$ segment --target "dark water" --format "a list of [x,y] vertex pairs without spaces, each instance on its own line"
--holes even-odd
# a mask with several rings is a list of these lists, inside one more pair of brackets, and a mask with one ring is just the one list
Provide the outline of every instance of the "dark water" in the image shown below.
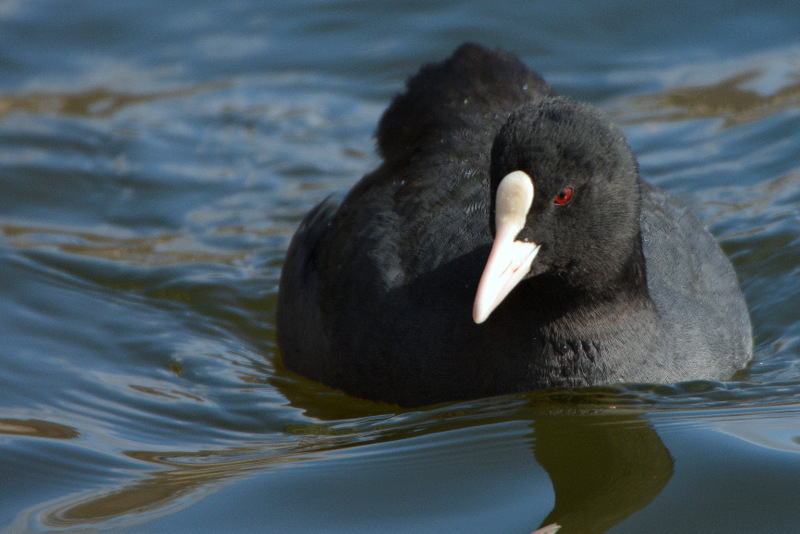
[[[800,22],[796,2],[369,2],[135,2],[0,0],[0,527],[8,532],[65,530],[122,532],[526,532],[556,520],[570,532],[800,532],[800,88]],[[303,214],[325,195],[344,190],[376,163],[371,135],[382,108],[421,63],[442,58],[464,39],[512,49],[567,95],[593,102],[624,127],[647,179],[685,200],[700,215],[733,259],[751,310],[756,342],[755,363],[728,383],[703,382],[517,395],[408,411],[349,398],[281,370],[276,361],[274,310],[279,272],[290,237]]]

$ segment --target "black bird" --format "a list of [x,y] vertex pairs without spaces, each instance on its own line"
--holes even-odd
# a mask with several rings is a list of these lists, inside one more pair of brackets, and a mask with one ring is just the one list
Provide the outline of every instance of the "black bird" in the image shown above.
[[306,215],[291,243],[281,277],[277,313],[278,342],[285,367],[356,396],[411,406],[530,390],[628,382],[667,383],[697,379],[726,380],[752,357],[752,337],[748,312],[732,266],[715,241],[693,214],[672,197],[640,179],[637,163],[621,131],[593,107],[556,95],[548,84],[510,53],[466,43],[444,62],[423,67],[381,117],[376,139],[383,164],[356,184],[339,206],[328,198]]

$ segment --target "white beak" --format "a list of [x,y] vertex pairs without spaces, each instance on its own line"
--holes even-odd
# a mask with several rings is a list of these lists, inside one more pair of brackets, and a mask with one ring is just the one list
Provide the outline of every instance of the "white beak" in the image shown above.
[[514,171],[505,176],[498,185],[495,208],[496,233],[493,246],[479,284],[473,308],[473,320],[479,324],[485,321],[493,311],[528,273],[532,263],[541,247],[535,243],[518,241],[514,239],[524,227],[534,196],[534,187],[530,176],[521,171]]

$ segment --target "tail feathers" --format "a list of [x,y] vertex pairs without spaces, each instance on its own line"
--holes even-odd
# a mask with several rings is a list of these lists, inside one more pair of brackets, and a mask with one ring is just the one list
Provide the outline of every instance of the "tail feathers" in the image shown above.
[[[316,376],[320,371],[319,363],[324,360],[329,351],[319,303],[320,289],[318,258],[319,252],[324,249],[320,244],[338,207],[338,202],[331,196],[322,201],[305,217],[291,242],[281,274],[277,311],[277,323],[278,341],[284,365],[288,368],[317,380],[324,380],[323,376]],[[315,361],[306,362],[305,358],[310,358]]]

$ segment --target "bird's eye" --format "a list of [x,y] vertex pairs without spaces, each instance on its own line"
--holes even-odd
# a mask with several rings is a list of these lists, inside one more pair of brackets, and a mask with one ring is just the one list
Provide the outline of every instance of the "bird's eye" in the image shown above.
[[567,204],[572,199],[573,195],[573,191],[572,187],[566,187],[560,191],[556,196],[554,200],[555,203],[561,205]]

